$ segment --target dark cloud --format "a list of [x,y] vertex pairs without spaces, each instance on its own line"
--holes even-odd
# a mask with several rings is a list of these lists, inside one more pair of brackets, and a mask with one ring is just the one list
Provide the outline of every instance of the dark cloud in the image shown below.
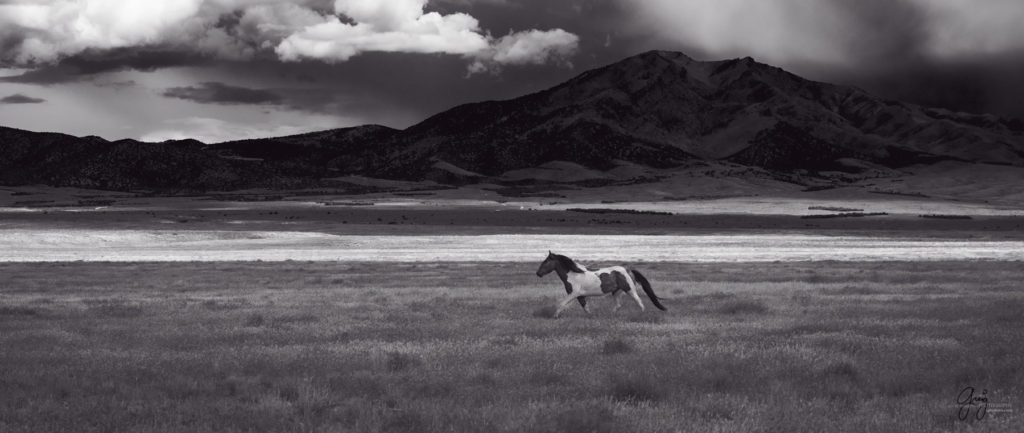
[[845,0],[828,0],[839,15],[838,19],[849,24],[849,28],[855,31],[842,37],[842,45],[847,47],[850,56],[860,61],[900,62],[912,58],[920,57],[927,41],[927,16],[925,10],[905,0],[860,0],[852,2]]
[[5,97],[0,98],[0,103],[5,104],[34,104],[46,102],[44,99],[30,97],[22,94],[13,94]]
[[282,97],[276,93],[267,90],[238,87],[216,82],[205,82],[197,86],[177,87],[167,89],[163,92],[163,96],[173,98],[183,99],[205,104],[245,105],[278,104],[282,102]]
[[1018,77],[1024,76],[1024,53],[994,58],[971,59],[938,62],[921,59],[890,64],[885,67],[862,70],[829,68],[823,69],[807,68],[808,75],[820,80],[857,86],[886,98],[908,102],[920,105],[974,113],[990,113],[1002,116],[1024,119],[1024,85]]
[[48,85],[88,80],[100,74],[127,70],[150,71],[170,67],[211,65],[215,62],[207,56],[180,50],[145,48],[121,48],[113,50],[91,50],[68,57],[52,65],[44,65],[15,76],[0,78],[0,81],[18,83]]

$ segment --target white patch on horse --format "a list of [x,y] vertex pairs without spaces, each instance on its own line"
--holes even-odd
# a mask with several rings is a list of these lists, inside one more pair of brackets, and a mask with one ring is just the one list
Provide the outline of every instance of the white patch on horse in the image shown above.
[[[600,294],[601,292],[600,287],[601,281],[597,273],[589,271],[584,273],[569,273],[567,276],[567,281],[571,284],[573,289],[571,294],[581,296],[591,294]],[[596,287],[596,293],[593,291]]]

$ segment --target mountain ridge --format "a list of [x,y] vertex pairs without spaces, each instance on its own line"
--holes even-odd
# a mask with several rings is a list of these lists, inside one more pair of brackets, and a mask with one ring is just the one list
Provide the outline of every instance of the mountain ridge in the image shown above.
[[857,161],[894,168],[944,160],[1024,166],[1024,127],[1019,120],[929,108],[876,97],[858,88],[808,80],[750,58],[703,62],[673,51],[649,51],[581,74],[553,87],[512,99],[464,104],[436,114],[404,130],[368,125],[287,136],[206,144],[191,139],[153,143],[32,132],[0,127],[0,184],[38,183],[106,189],[217,190],[256,187],[285,188],[316,185],[324,179],[348,174],[406,180],[476,181],[560,160],[596,170],[609,170],[625,162],[663,170],[704,161],[723,161],[771,171],[791,172],[856,171]]

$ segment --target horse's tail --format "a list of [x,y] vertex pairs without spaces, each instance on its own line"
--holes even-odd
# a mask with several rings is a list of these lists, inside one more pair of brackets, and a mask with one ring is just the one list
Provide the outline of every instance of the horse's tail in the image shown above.
[[643,290],[650,299],[654,305],[654,306],[663,311],[667,311],[667,308],[663,306],[660,302],[661,298],[658,297],[654,292],[649,282],[639,271],[632,269],[631,271],[636,281],[639,282]]

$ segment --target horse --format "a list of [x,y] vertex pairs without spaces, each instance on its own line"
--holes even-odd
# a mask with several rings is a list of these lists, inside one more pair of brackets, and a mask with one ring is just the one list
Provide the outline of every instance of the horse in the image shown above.
[[557,318],[575,298],[587,314],[591,313],[586,302],[586,297],[612,296],[616,302],[613,311],[617,311],[621,306],[621,301],[618,295],[620,291],[630,294],[641,310],[645,312],[645,307],[636,289],[639,285],[654,305],[663,312],[668,310],[660,303],[661,299],[654,292],[649,282],[640,272],[635,269],[624,266],[615,266],[590,270],[566,256],[549,252],[547,258],[541,263],[536,273],[537,277],[542,277],[554,271],[563,282],[567,296],[559,302],[556,310],[553,316]]

